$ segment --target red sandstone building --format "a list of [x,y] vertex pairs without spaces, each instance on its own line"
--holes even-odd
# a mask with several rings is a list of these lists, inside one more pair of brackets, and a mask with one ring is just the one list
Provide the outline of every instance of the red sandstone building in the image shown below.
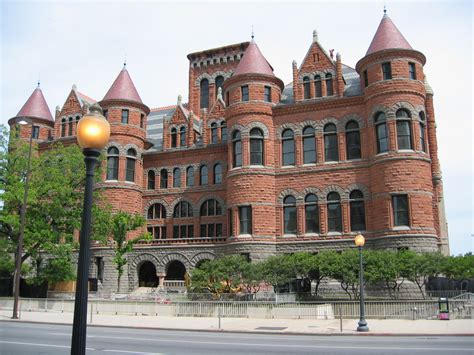
[[[107,148],[107,168],[100,185],[115,209],[146,215],[148,228],[155,240],[138,246],[129,257],[128,286],[130,291],[138,286],[173,280],[182,280],[185,272],[204,260],[228,254],[242,254],[255,261],[275,254],[352,247],[355,233],[362,232],[367,239],[367,247],[449,252],[440,167],[438,158],[433,93],[424,76],[425,55],[412,48],[387,15],[384,15],[365,56],[352,68],[343,64],[338,53],[335,58],[323,49],[315,32],[307,53],[299,66],[293,61],[293,82],[286,85],[278,78],[254,41],[236,44],[189,54],[189,100],[184,104],[180,95],[176,105],[152,110],[143,103],[125,66],[99,104],[111,125],[111,137]],[[94,100],[81,93],[74,86],[62,108],[57,107],[54,120],[38,87],[18,114],[8,122],[12,126],[22,117],[31,117],[35,122],[33,134],[40,144],[56,141],[75,142],[75,126]],[[107,288],[115,288],[116,279],[111,250],[107,248],[94,248],[91,269]],[[24,128],[23,138],[31,133]]]

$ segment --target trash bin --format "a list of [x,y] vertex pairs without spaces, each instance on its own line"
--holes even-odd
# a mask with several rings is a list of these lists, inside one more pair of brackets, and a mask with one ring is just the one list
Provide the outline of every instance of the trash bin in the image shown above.
[[449,305],[448,298],[444,297],[440,297],[438,302],[439,308],[438,320],[449,320]]

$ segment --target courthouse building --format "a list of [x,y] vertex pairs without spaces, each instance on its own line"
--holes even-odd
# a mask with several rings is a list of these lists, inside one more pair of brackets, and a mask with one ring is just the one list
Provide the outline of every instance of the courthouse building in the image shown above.
[[[30,117],[34,122],[33,129],[23,126],[21,136],[27,139],[31,133],[41,147],[58,141],[67,144],[75,143],[76,125],[92,103],[98,102],[111,126],[111,138],[105,150],[107,164],[100,187],[104,196],[116,209],[144,215],[153,240],[138,244],[128,256],[127,270],[122,280],[123,290],[131,291],[140,286],[154,286],[184,279],[184,274],[203,261],[230,254],[240,254],[255,262],[273,255],[305,251],[314,253],[326,249],[340,250],[352,247],[354,237],[359,231],[365,236],[367,248],[449,252],[440,165],[438,158],[433,93],[424,76],[425,55],[410,45],[385,13],[366,53],[353,68],[342,63],[341,55],[325,51],[315,31],[306,55],[299,63],[292,61],[293,81],[287,85],[278,77],[254,40],[189,54],[189,91],[187,103],[179,96],[175,105],[155,109],[142,101],[125,65],[101,101],[82,94],[74,85],[62,107],[57,107],[53,119],[39,86],[9,124],[14,125],[23,117]],[[116,289],[116,272],[112,262],[113,252],[109,247],[92,247],[91,277],[98,278],[106,289]],[[288,53],[282,48],[282,57]]]

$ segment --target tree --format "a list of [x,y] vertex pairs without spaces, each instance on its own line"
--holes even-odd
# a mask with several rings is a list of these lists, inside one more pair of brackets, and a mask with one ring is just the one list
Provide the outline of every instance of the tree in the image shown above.
[[330,269],[329,273],[331,277],[339,281],[342,289],[349,295],[350,299],[357,299],[359,294],[359,259],[358,250],[350,249],[351,250],[346,250],[341,253],[335,253],[333,261],[330,265]]
[[276,256],[272,256],[264,261],[262,266],[263,278],[265,282],[273,286],[276,292],[278,291],[278,288],[283,286],[288,283],[295,278],[295,274],[290,264],[289,259],[287,255],[278,255]]
[[453,279],[460,280],[470,279],[474,278],[474,256],[471,252],[464,255],[452,256],[446,257],[445,264],[443,270],[446,277]]
[[240,265],[241,273],[241,280],[243,285],[246,289],[248,293],[255,293],[259,292],[262,283],[264,278],[263,275],[263,262],[252,263],[246,261]]
[[398,298],[400,288],[404,282],[405,267],[407,259],[411,256],[403,251],[399,252],[385,250],[371,250],[365,252],[366,265],[364,273],[367,283],[374,285],[382,283],[388,291],[390,299],[393,297]]
[[404,251],[406,259],[405,258],[406,267],[404,271],[404,276],[409,280],[415,283],[418,287],[421,294],[424,299],[426,298],[424,291],[430,277],[435,277],[442,273],[444,266],[444,257],[439,253],[424,253],[418,254],[412,251]]

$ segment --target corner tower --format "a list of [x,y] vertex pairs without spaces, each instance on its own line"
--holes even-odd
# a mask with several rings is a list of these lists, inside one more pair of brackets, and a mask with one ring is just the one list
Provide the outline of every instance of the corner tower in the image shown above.
[[229,171],[227,178],[227,202],[230,209],[230,224],[232,228],[232,234],[236,239],[251,235],[253,239],[266,239],[275,237],[275,180],[274,176],[275,158],[274,127],[272,113],[272,107],[278,103],[284,86],[282,81],[274,75],[273,69],[261,52],[256,43],[252,39],[232,77],[225,81],[224,88],[226,105],[225,114],[227,125],[229,131],[228,150]]

